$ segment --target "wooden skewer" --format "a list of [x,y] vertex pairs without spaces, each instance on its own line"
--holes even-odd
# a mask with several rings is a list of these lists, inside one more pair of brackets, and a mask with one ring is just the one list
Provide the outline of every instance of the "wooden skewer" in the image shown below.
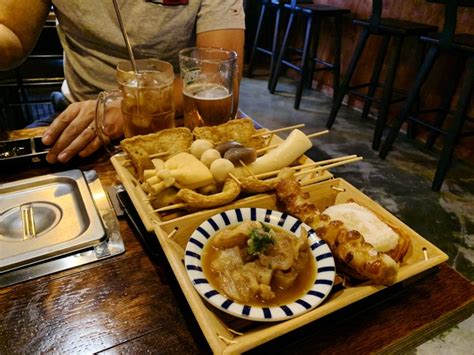
[[172,229],[174,230],[170,232],[167,236],[168,239],[172,239],[174,237],[178,230],[176,227],[175,229]]
[[240,163],[244,168],[252,177],[257,178],[251,169],[241,160],[239,160]]
[[[296,166],[290,167],[291,169],[296,170],[310,167],[319,166],[326,164],[337,162],[344,161],[357,157],[357,155],[350,155],[346,156],[319,161]],[[277,174],[281,171],[279,170],[259,174],[255,176],[260,179],[264,179]]]
[[[279,143],[277,144],[269,145],[263,148],[256,150],[257,154],[261,153],[274,148],[278,147],[281,143]],[[312,133],[312,134],[307,135],[307,138],[312,139],[310,138],[315,138],[326,134],[329,133],[329,130],[324,130],[324,131]]]
[[154,212],[158,212],[158,213],[167,211],[177,209],[182,208],[186,206],[186,204],[182,203],[179,203],[175,204],[163,207],[153,210],[151,211]]
[[318,137],[322,135],[330,133],[329,132],[329,130],[323,130],[325,131],[318,132],[311,134],[307,135],[307,138],[311,139],[312,138]]
[[[157,153],[149,155],[149,157],[150,159],[160,157],[161,157],[171,154],[168,152],[160,152],[158,153]],[[121,163],[125,166],[127,166],[131,164],[131,160],[130,159],[126,159]]]
[[356,157],[354,158],[345,160],[331,164],[326,165],[317,167],[316,168],[303,171],[301,171],[295,174],[295,176],[299,176],[307,174],[324,170],[346,164],[362,160],[364,158],[360,157]]
[[278,143],[278,144],[269,145],[263,148],[256,150],[257,155],[258,154],[277,147],[282,143]]
[[295,125],[272,130],[263,132],[256,133],[250,136],[253,138],[276,133],[288,130],[300,128],[302,128],[306,125],[303,123]]
[[232,179],[239,185],[241,185],[242,184],[238,178],[234,175],[232,173],[228,173],[228,176]]

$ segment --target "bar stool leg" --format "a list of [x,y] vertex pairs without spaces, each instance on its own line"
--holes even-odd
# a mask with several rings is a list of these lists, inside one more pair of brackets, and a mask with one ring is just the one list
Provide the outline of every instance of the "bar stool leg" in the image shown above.
[[326,128],[330,129],[334,123],[336,117],[342,103],[344,97],[348,90],[350,82],[354,73],[355,69],[360,58],[370,33],[368,28],[364,28],[359,38],[358,44],[349,64],[347,71],[343,79],[342,83],[338,89],[336,98],[333,103],[331,111],[326,124]]
[[336,97],[340,82],[341,55],[342,39],[342,16],[339,15],[335,17],[335,37],[336,35],[335,42],[334,58],[333,69],[333,103]]
[[[383,37],[383,41],[378,55],[375,63],[371,78],[367,96],[374,97],[378,84],[380,75],[388,48],[390,42],[391,36],[385,35]],[[361,118],[362,117],[363,119],[367,118],[369,112],[373,101],[366,98]]]
[[[306,27],[304,43],[302,54],[301,63],[300,78],[298,82],[296,91],[294,104],[294,108],[298,110],[300,106],[301,99],[305,80],[307,80],[307,78],[309,67],[310,54],[309,52],[312,36],[313,20],[314,22],[313,16],[307,16]],[[319,23],[319,19],[315,20]]]
[[277,8],[276,10],[274,31],[272,43],[272,52],[271,59],[270,72],[269,79],[267,85],[268,90],[270,87],[271,78],[272,78],[275,68],[275,63],[278,53],[277,42],[278,44],[278,38],[280,30],[280,24],[281,8]]
[[278,81],[282,63],[282,61],[287,51],[289,43],[289,38],[295,15],[291,12],[288,20],[287,29],[286,29],[280,51],[277,58],[274,72],[273,72],[271,77],[269,90],[271,94],[274,94]]
[[249,60],[246,76],[249,77],[251,76],[253,70],[255,55],[257,51],[258,44],[260,40],[262,27],[265,14],[267,8],[266,4],[262,3],[261,8],[260,14],[258,22],[256,31],[256,35],[253,43]]
[[394,39],[395,46],[389,65],[389,71],[386,78],[379,113],[376,122],[376,127],[374,133],[372,147],[374,150],[378,150],[382,136],[383,132],[385,128],[390,106],[392,95],[392,91],[395,78],[400,58],[403,41],[404,38],[400,36],[395,36]]
[[[441,128],[446,118],[448,113],[451,106],[452,99],[455,93],[462,74],[463,73],[464,65],[458,60],[454,66],[454,72],[451,79],[447,81],[446,89],[443,95],[443,99],[439,108],[439,111],[437,115],[433,124],[436,127]],[[429,134],[425,146],[427,148],[432,148],[439,134],[439,133],[433,130]]]
[[[426,52],[426,43],[418,40],[417,39],[416,60],[417,66],[417,70],[422,66],[424,57],[424,53]],[[417,135],[418,131],[418,127],[417,123],[413,121],[409,121],[407,125],[407,137],[411,139],[415,139]],[[416,100],[414,111],[417,116],[420,111],[422,106],[422,99],[419,94]]]
[[308,75],[307,86],[308,89],[312,89],[313,75],[314,72],[316,68],[316,62],[315,58],[317,58],[317,51],[319,43],[321,23],[321,19],[320,18],[316,20],[316,24],[311,41],[310,45],[311,51],[310,49],[309,65],[310,75]]
[[425,60],[416,77],[414,85],[410,89],[406,100],[397,119],[393,123],[383,144],[380,151],[379,156],[384,159],[387,155],[391,147],[395,140],[402,125],[407,119],[416,100],[421,88],[438,56],[439,52],[438,47],[431,47],[426,56]]
[[451,162],[451,158],[454,150],[455,145],[461,133],[462,128],[468,109],[473,90],[474,82],[474,57],[472,57],[468,60],[467,67],[466,79],[462,88],[455,113],[453,118],[453,122],[448,132],[437,168],[432,185],[432,190],[439,191],[441,187],[447,171]]

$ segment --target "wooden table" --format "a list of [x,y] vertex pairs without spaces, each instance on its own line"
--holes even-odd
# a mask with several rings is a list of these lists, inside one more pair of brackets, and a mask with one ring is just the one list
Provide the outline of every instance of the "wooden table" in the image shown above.
[[[209,353],[210,349],[193,316],[164,256],[150,256],[125,220],[120,220],[120,226],[126,249],[125,253],[115,257],[0,289],[0,354],[41,352],[71,353],[114,352],[137,353],[147,351],[166,353]],[[442,264],[439,270],[409,284],[397,285],[255,349],[256,352],[289,353],[341,353],[349,351],[353,353],[392,352],[410,349],[469,316],[474,310],[474,286],[446,264]],[[104,186],[116,184],[116,175],[106,156],[98,154],[93,158],[65,166],[43,167],[25,171],[10,171],[0,177],[0,183],[78,167],[83,170],[96,169]]]

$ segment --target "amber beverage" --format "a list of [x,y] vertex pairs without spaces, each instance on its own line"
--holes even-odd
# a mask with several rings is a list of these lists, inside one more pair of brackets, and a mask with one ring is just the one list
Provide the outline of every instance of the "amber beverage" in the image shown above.
[[111,101],[120,101],[123,120],[123,129],[125,138],[152,133],[167,128],[173,128],[175,124],[175,108],[173,87],[174,77],[173,66],[169,63],[164,61],[152,59],[136,60],[136,72],[129,61],[120,62],[117,66],[116,76],[119,90],[101,92],[97,100],[96,115],[95,119],[97,134],[101,141],[110,152],[116,148],[107,148],[112,139],[107,136],[105,127],[113,122],[107,120],[106,113],[107,104]]
[[181,50],[179,56],[181,76],[183,80],[183,93],[184,125],[190,129],[201,126],[210,126],[222,124],[233,118],[236,105],[234,101],[233,88],[235,82],[236,70],[236,60],[237,56],[236,52],[218,48],[199,48],[198,47]]
[[227,122],[231,117],[233,106],[232,94],[228,89],[221,85],[203,83],[205,84],[197,84],[188,86],[183,92],[184,119],[184,125],[191,129],[201,126],[209,126],[218,125]]
[[124,121],[124,135],[127,138],[137,135],[142,135],[168,128],[173,128],[175,125],[175,112],[172,82],[161,86],[153,80],[153,73],[151,73],[151,78],[146,79],[148,74],[144,71],[143,77],[138,80],[134,79],[123,83],[119,83],[119,87],[123,97],[121,104],[121,108]]

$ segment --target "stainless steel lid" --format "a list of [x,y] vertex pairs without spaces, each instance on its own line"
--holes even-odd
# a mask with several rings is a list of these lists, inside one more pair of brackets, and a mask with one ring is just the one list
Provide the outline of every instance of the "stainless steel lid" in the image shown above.
[[87,183],[82,172],[77,169],[64,172],[47,175],[0,185],[0,273],[12,270],[36,262],[49,259],[98,244],[106,237],[105,231]]

